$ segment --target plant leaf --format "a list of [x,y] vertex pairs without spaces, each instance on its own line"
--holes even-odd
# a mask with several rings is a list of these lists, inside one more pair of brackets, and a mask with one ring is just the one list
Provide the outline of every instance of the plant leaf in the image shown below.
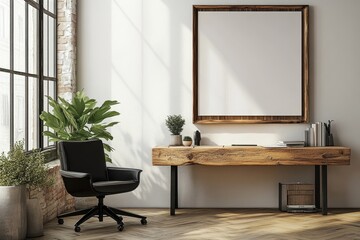
[[54,129],[56,131],[60,129],[61,128],[61,124],[60,122],[53,114],[46,112],[43,111],[40,115],[40,119],[44,121],[46,126],[47,126]]
[[73,100],[73,106],[76,112],[77,112],[77,116],[81,117],[84,111],[86,105],[85,104],[84,100],[82,98],[74,97]]
[[113,148],[108,144],[106,143],[103,143],[104,147],[105,150],[109,152],[111,152],[115,149]]
[[59,138],[56,134],[49,131],[45,131],[44,130],[43,135],[46,136],[50,137],[51,140],[49,141],[55,142],[63,140],[64,139]]
[[65,106],[60,105],[61,109],[62,109],[65,116],[67,120],[70,124],[71,125],[77,130],[78,130],[78,126],[76,121],[74,115],[68,111],[69,110],[64,107]]

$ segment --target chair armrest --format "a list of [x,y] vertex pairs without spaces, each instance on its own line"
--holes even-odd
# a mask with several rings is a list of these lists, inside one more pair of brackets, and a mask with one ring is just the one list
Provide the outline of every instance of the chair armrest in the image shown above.
[[60,170],[60,173],[62,177],[71,178],[75,178],[79,179],[86,178],[91,178],[90,174],[88,173],[78,172],[70,171]]
[[140,173],[143,171],[139,169],[126,168],[112,167],[107,167],[108,174],[109,180],[116,181],[127,181],[129,180],[140,181]]
[[70,171],[60,170],[60,173],[63,179],[65,187],[68,193],[74,196],[79,197],[88,196],[95,192],[92,186],[92,179],[90,174],[88,173]]

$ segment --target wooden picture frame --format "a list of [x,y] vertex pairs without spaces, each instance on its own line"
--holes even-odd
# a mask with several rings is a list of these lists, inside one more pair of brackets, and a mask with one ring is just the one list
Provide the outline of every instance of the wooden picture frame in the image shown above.
[[309,7],[305,5],[193,5],[193,123],[305,123],[309,121],[309,43],[308,23]]

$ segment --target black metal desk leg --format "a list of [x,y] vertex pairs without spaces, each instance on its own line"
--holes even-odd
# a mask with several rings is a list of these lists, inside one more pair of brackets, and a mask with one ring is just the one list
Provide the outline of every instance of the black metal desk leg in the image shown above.
[[171,181],[170,206],[170,215],[175,215],[175,210],[178,206],[178,182],[177,184],[178,178],[178,171],[177,166],[171,166]]
[[315,167],[315,205],[317,209],[320,209],[320,167],[321,166],[317,165]]
[[326,165],[322,165],[321,169],[322,183],[322,213],[323,215],[327,215],[328,214],[327,197],[327,167]]
[[175,209],[178,209],[178,168],[176,165],[175,178]]

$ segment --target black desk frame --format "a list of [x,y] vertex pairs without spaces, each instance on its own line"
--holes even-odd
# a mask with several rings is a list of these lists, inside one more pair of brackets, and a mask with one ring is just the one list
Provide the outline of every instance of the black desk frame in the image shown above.
[[[327,190],[327,165],[316,165],[315,168],[315,205],[317,209],[320,209],[320,200],[321,200],[322,204],[322,206],[321,211],[323,215],[327,215],[328,213]],[[171,166],[171,180],[170,203],[170,215],[175,215],[175,210],[178,209],[178,166]],[[320,185],[320,181],[321,183],[321,188]],[[320,199],[320,195],[321,195],[321,199]]]

